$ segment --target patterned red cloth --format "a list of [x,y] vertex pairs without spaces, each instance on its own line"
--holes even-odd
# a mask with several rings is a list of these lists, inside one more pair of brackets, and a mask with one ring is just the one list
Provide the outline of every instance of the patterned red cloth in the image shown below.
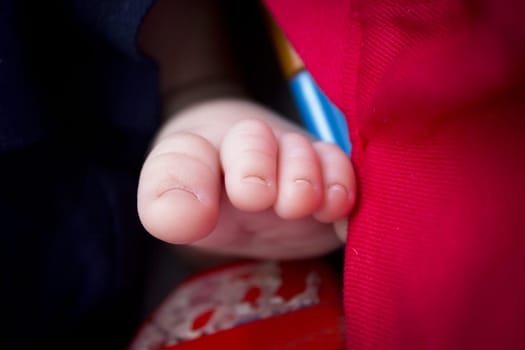
[[486,349],[525,348],[525,146],[525,2],[505,0],[464,1],[442,0],[266,0],[268,6],[321,87],[346,115],[353,145],[352,158],[358,174],[359,202],[356,211],[351,215],[346,249],[344,293],[348,349]]

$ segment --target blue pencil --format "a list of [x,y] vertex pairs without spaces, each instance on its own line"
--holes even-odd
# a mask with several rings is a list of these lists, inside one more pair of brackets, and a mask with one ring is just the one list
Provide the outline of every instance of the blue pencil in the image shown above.
[[271,17],[268,15],[268,19],[274,42],[284,74],[289,83],[290,89],[304,126],[308,129],[313,136],[320,140],[334,143],[340,146],[345,153],[350,154],[351,150],[351,144],[348,136],[346,120],[343,114],[327,97],[318,86],[311,75],[305,68],[304,64],[295,51]]

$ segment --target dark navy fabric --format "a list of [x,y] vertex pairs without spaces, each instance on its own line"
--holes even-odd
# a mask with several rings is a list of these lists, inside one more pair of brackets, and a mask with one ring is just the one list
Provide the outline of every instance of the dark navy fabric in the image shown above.
[[135,44],[136,31],[153,0],[59,1],[0,0],[0,240],[2,275],[2,314],[4,323],[0,345],[7,349],[57,348],[86,349],[118,349],[124,347],[140,322],[144,268],[151,240],[140,224],[136,210],[136,188],[139,171],[149,143],[160,122],[156,67],[141,55]]
[[21,43],[23,30],[19,12],[15,1],[3,0],[0,4],[0,115],[0,150],[15,148],[31,142],[41,136],[42,123],[35,96],[31,91],[29,75],[26,65],[24,47]]

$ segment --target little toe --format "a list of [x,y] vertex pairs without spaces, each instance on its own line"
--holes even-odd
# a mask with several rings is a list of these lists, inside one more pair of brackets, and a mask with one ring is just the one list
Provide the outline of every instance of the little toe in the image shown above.
[[355,175],[349,158],[340,148],[333,144],[324,142],[317,142],[314,145],[320,160],[323,177],[324,196],[322,204],[313,217],[322,222],[332,222],[342,218],[348,214],[354,206],[356,193],[355,192]]

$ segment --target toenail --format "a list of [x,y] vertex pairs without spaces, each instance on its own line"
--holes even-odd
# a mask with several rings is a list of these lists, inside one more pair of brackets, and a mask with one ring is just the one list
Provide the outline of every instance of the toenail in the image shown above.
[[346,193],[348,193],[346,187],[340,184],[332,184],[328,186],[328,190],[331,191],[342,191]]
[[313,184],[311,180],[307,178],[296,178],[295,180],[294,178],[294,183],[301,184],[313,185]]
[[263,177],[255,175],[250,175],[243,177],[242,180],[250,183],[261,184],[266,186],[270,186],[270,183]]
[[184,186],[180,186],[182,187],[176,187],[165,190],[161,192],[158,196],[158,199],[168,193],[180,192],[188,194],[195,198],[195,199],[200,201],[201,200],[199,196],[199,195],[189,188]]

